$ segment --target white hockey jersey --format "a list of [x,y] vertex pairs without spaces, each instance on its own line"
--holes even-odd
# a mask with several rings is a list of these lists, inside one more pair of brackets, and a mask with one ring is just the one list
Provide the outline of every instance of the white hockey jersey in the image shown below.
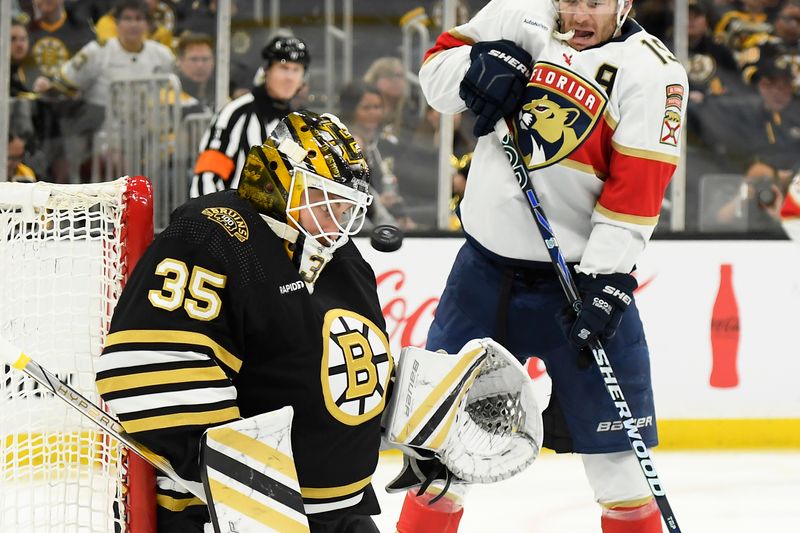
[[142,49],[138,52],[130,52],[124,49],[116,37],[110,39],[103,45],[93,41],[84,46],[77,54],[62,66],[60,77],[67,85],[84,92],[84,98],[90,103],[105,107],[109,97],[110,84],[112,80],[127,77],[147,76],[156,73],[172,73],[174,66],[174,56],[168,47],[151,40],[145,40]]
[[788,236],[797,243],[800,244],[800,172],[794,178],[789,188],[780,213],[783,226]]
[[[441,35],[428,54],[419,76],[428,103],[443,113],[457,113],[467,109],[458,94],[461,81],[470,64],[470,45],[475,42],[507,39],[526,49],[535,60],[534,70],[519,109],[510,123],[538,194],[567,262],[580,262],[580,270],[589,273],[631,272],[658,220],[665,189],[679,161],[681,130],[685,117],[688,88],[686,72],[666,47],[632,20],[625,22],[620,36],[600,46],[578,51],[552,36],[557,15],[552,0],[493,0],[468,22]],[[477,143],[461,209],[463,226],[467,236],[490,252],[510,261],[549,261],[549,256],[497,137],[486,134]]]

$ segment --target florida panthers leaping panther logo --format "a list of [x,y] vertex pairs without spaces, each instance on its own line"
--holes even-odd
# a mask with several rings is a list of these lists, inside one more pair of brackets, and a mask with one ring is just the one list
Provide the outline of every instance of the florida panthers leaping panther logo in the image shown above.
[[555,164],[570,155],[587,139],[603,114],[607,101],[606,95],[589,82],[570,71],[549,63],[537,63],[534,68],[532,78],[526,89],[524,99],[525,103],[521,108],[514,122],[516,138],[528,169],[532,170]]

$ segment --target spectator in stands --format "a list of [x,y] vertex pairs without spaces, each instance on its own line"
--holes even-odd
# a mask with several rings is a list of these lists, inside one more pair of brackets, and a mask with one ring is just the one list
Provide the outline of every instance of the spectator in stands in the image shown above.
[[689,64],[688,73],[690,94],[689,98],[692,103],[701,103],[706,95],[717,96],[724,94],[738,93],[742,91],[738,65],[730,49],[714,41],[709,28],[709,9],[703,0],[689,0],[688,23],[687,31],[689,46]]
[[749,166],[743,178],[741,194],[727,202],[716,214],[716,219],[723,227],[727,225],[733,226],[735,222],[739,222],[738,227],[743,227],[749,231],[761,231],[780,230],[781,224],[780,212],[792,173],[781,173],[771,165],[760,160],[756,159]]
[[177,49],[177,64],[182,90],[194,101],[188,101],[187,105],[194,111],[211,111],[215,108],[214,65],[215,67],[213,44],[212,38],[208,35],[186,32],[179,39]]
[[409,85],[406,75],[406,71],[400,58],[387,56],[376,59],[367,70],[363,77],[363,81],[376,87],[380,92],[383,98],[384,108],[384,121],[392,133],[400,138],[410,137],[409,132],[413,132],[418,122],[415,111],[411,106],[408,99],[409,91]]
[[398,140],[384,124],[385,108],[383,98],[377,87],[357,80],[343,87],[339,95],[340,118],[349,126],[350,131],[361,147],[370,168],[371,186],[378,193],[376,197],[389,211],[396,220],[398,227],[405,230],[413,229],[416,225],[406,212],[407,205],[401,193],[404,184],[403,177],[398,175],[396,168],[400,149]]
[[36,77],[37,70],[35,63],[29,53],[30,46],[28,30],[24,22],[18,19],[12,19],[11,23],[10,62],[11,69],[10,80],[10,96],[14,97],[22,93],[28,93],[32,92],[32,84]]
[[742,9],[734,9],[725,13],[715,27],[714,34],[717,41],[723,43],[736,53],[751,46],[765,35],[771,32],[772,28],[767,19],[764,0],[741,0]]
[[262,57],[265,62],[265,79],[263,84],[255,87],[248,93],[230,102],[218,111],[202,140],[190,189],[190,196],[194,197],[236,187],[250,147],[263,144],[271,131],[283,117],[291,111],[290,101],[298,92],[305,82],[305,74],[310,61],[310,54],[305,42],[297,37],[276,36],[262,49]]
[[[173,48],[173,34],[175,23],[175,13],[172,7],[166,2],[162,2],[158,0],[146,0],[148,27],[145,38],[156,41],[170,48]],[[103,44],[112,38],[118,36],[117,21],[112,10],[107,13],[96,22],[95,27],[97,41]]]
[[752,78],[758,89],[759,98],[752,102],[724,98],[709,100],[700,109],[704,135],[708,145],[714,147],[717,154],[739,162],[743,165],[756,156],[779,170],[788,171],[797,164],[797,155],[800,151],[800,105],[792,90],[792,73],[788,64],[780,57],[766,55],[761,57]]
[[7,169],[7,180],[13,182],[37,182],[35,173],[30,167],[23,163],[26,153],[26,144],[24,139],[15,133],[10,133],[8,142],[6,171]]
[[800,0],[786,0],[782,5],[774,20],[774,35],[762,35],[758,40],[755,45],[743,51],[740,56],[740,61],[743,65],[742,72],[743,77],[746,82],[751,82],[752,75],[756,71],[758,62],[762,55],[775,55],[791,67],[794,79],[793,84],[795,93],[800,93]]
[[68,152],[72,158],[71,176],[77,175],[77,167],[86,156],[92,155],[91,142],[93,134],[104,125],[105,109],[110,97],[109,91],[113,80],[125,77],[146,76],[158,73],[172,73],[174,66],[174,57],[170,49],[160,43],[146,39],[148,10],[147,5],[141,0],[119,0],[114,8],[113,13],[117,26],[119,36],[110,38],[104,45],[95,40],[85,46],[78,54],[63,65],[60,74],[53,84],[54,88],[72,97],[80,97],[82,104],[62,119],[61,128],[70,144]]
[[[45,76],[51,78],[57,75],[62,65],[81,49],[86,44],[94,39],[91,29],[86,21],[76,20],[68,13],[64,6],[64,0],[34,0],[33,4],[38,16],[30,25],[30,32],[31,54],[39,71]],[[35,85],[34,89],[40,92],[47,88]],[[46,79],[40,78],[37,83],[48,83]]]
[[[39,94],[51,89],[51,78],[57,76],[63,64],[71,58],[87,43],[91,41],[94,37],[88,22],[75,17],[64,5],[64,0],[33,0],[31,12],[37,14],[29,25],[30,53],[36,73],[32,82],[30,73],[28,77],[29,87]],[[38,107],[37,139],[45,156],[44,164],[47,169],[47,174],[60,183],[68,180],[67,162],[65,158],[64,135],[60,129],[63,102],[55,98],[40,101]]]

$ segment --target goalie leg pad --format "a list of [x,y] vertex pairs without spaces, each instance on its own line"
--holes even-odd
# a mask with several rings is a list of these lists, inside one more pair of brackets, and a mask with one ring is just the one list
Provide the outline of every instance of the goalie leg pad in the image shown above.
[[309,532],[309,525],[305,514],[291,446],[291,424],[294,410],[289,406],[277,410],[212,428],[205,432],[201,441],[201,475],[215,532],[263,533],[277,531]]

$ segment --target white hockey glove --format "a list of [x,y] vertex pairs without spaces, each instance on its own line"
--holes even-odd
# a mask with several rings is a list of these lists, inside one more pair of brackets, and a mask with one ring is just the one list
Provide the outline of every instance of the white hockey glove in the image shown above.
[[[420,448],[431,451],[447,470],[463,481],[486,483],[506,479],[520,472],[534,461],[541,449],[542,437],[542,421],[530,379],[522,366],[507,350],[490,338],[470,340],[457,354],[443,354],[412,347],[405,347],[400,354],[393,395],[386,418],[386,437],[389,442],[404,447]],[[435,463],[421,463],[421,454],[406,460],[403,472],[393,483],[404,475],[436,476],[446,480],[448,473],[438,472]]]

